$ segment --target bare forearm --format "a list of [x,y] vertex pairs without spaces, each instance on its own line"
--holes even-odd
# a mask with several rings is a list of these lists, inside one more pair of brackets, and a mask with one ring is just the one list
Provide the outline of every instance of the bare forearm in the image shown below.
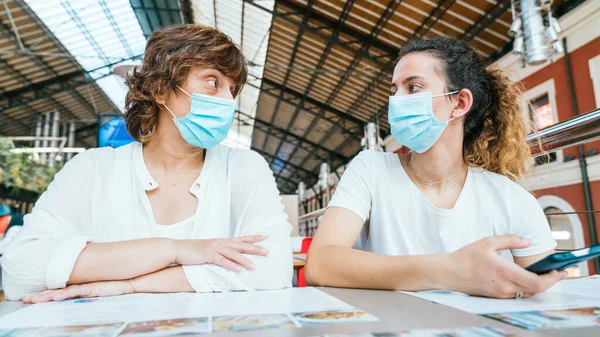
[[380,255],[339,246],[326,246],[318,250],[311,250],[307,260],[306,279],[309,284],[315,285],[357,288],[416,291],[445,288],[443,275],[447,264],[447,255],[393,256]]
[[130,281],[135,293],[164,293],[187,292],[194,292],[194,290],[189,283],[185,274],[182,266],[177,266],[173,267],[169,267],[162,270],[138,277]]
[[90,283],[100,281],[123,280],[132,279],[141,275],[145,275],[166,268],[175,261],[175,255],[174,240],[156,238],[104,243],[89,243],[78,258],[68,281],[67,285]]

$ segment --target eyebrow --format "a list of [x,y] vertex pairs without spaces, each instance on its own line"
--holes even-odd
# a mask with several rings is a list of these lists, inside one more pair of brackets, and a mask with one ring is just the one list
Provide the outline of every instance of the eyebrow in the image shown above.
[[219,75],[225,77],[225,76],[223,73],[216,69],[210,68],[208,68],[204,70],[201,76],[205,77],[208,76],[214,76],[218,74]]
[[[421,80],[425,80],[425,78],[421,76],[413,75],[415,76],[411,76],[403,80],[402,84],[405,84],[413,80],[417,79]],[[394,83],[392,83],[391,86],[392,89],[397,87],[399,86]]]
[[413,76],[410,76],[405,79],[404,79],[402,83],[405,84],[411,81],[416,79],[425,80],[425,78],[421,76],[416,76],[417,75]]

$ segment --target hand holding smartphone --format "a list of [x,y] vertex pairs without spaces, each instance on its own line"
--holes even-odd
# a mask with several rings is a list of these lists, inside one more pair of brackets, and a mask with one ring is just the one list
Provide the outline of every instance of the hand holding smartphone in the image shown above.
[[567,252],[560,252],[550,255],[539,261],[525,268],[527,270],[539,275],[547,273],[553,270],[563,270],[596,257],[600,256],[600,244],[585,248],[584,248]]

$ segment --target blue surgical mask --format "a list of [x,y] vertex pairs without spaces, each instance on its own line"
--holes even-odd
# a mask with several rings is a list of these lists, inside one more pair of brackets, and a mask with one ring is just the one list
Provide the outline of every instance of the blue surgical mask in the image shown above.
[[235,100],[226,99],[195,93],[191,95],[178,86],[176,87],[192,98],[190,112],[185,116],[181,118],[177,118],[167,106],[163,104],[173,117],[174,122],[184,140],[193,146],[206,149],[212,148],[221,142],[226,138],[234,118],[236,104]]
[[433,113],[432,101],[434,97],[439,97],[456,93],[459,91],[455,91],[449,93],[432,96],[432,92],[425,92],[402,96],[391,96],[389,100],[388,115],[388,119],[391,129],[391,134],[401,145],[405,146],[418,153],[422,153],[428,150],[434,145],[453,118],[446,121],[439,121]]

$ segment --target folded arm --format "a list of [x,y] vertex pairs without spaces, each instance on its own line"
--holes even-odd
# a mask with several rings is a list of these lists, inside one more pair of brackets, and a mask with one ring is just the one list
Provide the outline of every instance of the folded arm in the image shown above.
[[265,256],[245,255],[256,267],[252,269],[243,269],[236,273],[216,265],[196,265],[183,267],[185,273],[191,286],[198,292],[281,289],[290,286],[293,272],[293,258],[290,238],[291,226],[288,221],[273,175],[264,158],[254,152],[245,151],[236,155],[232,160],[230,176],[232,176],[231,213],[232,218],[236,225],[235,232],[235,237],[260,235],[267,238],[256,244],[269,250],[269,254]]

